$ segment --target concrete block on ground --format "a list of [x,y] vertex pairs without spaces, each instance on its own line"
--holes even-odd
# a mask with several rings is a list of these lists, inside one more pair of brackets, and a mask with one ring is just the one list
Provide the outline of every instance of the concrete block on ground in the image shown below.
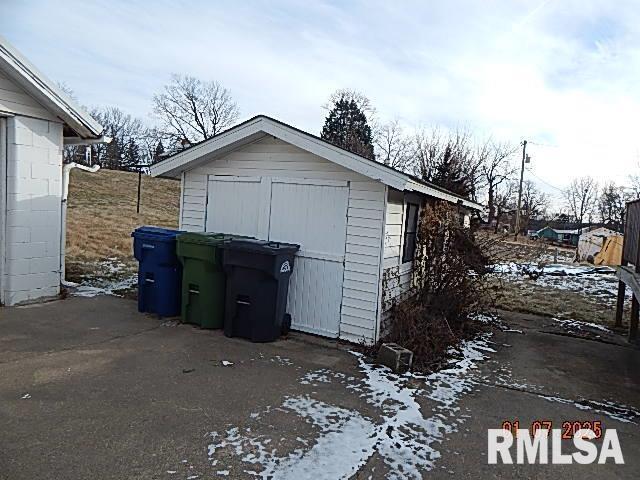
[[411,369],[413,358],[413,352],[395,343],[383,343],[377,355],[377,361],[382,364],[390,368],[397,373],[403,373]]

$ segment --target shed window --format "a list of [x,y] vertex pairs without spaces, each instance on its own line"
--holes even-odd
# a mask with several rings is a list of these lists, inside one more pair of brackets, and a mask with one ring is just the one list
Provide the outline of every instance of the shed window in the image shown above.
[[418,216],[419,205],[412,203],[407,203],[405,223],[404,239],[402,259],[402,263],[413,261],[415,257]]

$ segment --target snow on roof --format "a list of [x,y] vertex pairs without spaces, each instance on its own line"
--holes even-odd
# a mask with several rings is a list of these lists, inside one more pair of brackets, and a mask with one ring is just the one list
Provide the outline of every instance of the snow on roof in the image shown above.
[[563,234],[578,234],[580,233],[578,229],[570,230],[559,230],[553,229],[556,233]]
[[[559,234],[579,234],[579,230],[577,229],[570,230],[564,229],[556,229],[550,226],[546,226],[536,232],[538,233],[542,232],[545,230],[551,230],[556,233]],[[583,228],[583,232],[587,231]]]

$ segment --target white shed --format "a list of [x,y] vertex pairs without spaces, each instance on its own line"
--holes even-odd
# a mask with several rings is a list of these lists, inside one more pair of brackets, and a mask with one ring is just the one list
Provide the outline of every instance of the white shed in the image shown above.
[[577,250],[578,260],[585,262],[593,262],[595,257],[602,249],[607,239],[612,236],[617,236],[621,234],[614,230],[604,227],[596,227],[588,230],[584,229],[580,235],[578,242]]
[[43,297],[51,297],[59,294],[64,260],[64,234],[62,197],[64,188],[62,158],[64,143],[78,144],[102,141],[102,127],[50,81],[37,71],[35,67],[4,39],[0,36],[0,304],[10,305]]
[[[189,231],[208,231],[248,235],[270,240],[296,243],[301,245],[290,282],[287,311],[292,315],[292,328],[328,337],[357,341],[374,341],[379,337],[384,314],[383,301],[406,291],[411,273],[418,210],[426,198],[442,199],[457,204],[466,209],[481,209],[480,205],[379,163],[349,152],[312,135],[265,116],[258,116],[174,155],[151,167],[151,175],[181,178],[180,228]],[[395,282],[383,282],[384,274],[396,269],[399,274]]]

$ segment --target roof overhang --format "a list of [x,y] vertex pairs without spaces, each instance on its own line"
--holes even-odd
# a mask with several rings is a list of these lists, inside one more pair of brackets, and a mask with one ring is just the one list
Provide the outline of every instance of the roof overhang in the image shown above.
[[40,72],[18,51],[5,39],[0,35],[0,68],[14,81],[24,89],[30,95],[58,117],[82,139],[97,139],[102,137],[103,127],[98,123],[73,100],[51,81]]
[[461,205],[474,210],[483,210],[482,205],[438,188],[425,182],[421,182],[412,177],[385,165],[350,152],[325,141],[317,137],[266,116],[260,115],[227,130],[170,157],[150,167],[150,175],[178,178],[183,171],[190,170],[220,157],[241,146],[255,141],[267,135],[275,137],[300,148],[395,189],[403,191],[413,191]]

